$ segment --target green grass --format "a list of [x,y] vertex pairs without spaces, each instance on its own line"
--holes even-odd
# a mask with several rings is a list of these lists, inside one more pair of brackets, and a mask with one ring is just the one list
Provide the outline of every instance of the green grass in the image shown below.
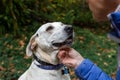
[[[87,29],[82,29],[76,28],[75,30],[76,34],[75,43],[73,46],[74,48],[80,52],[82,56],[91,60],[97,65],[101,68],[102,68],[102,70],[111,75],[113,73],[116,71],[117,63],[116,53],[117,47],[116,43],[115,43],[109,39],[107,37],[107,33],[96,34],[96,32],[97,31],[91,31]],[[103,31],[98,30],[101,32]],[[94,32],[95,32],[95,34],[93,33]]]
[[[96,64],[103,70],[110,75],[116,72],[117,63],[116,58],[116,50],[117,46],[114,42],[109,40],[106,36],[106,33],[97,34],[98,31],[92,31],[88,29],[75,28],[75,37],[74,42],[75,40],[73,47],[74,48],[81,53],[82,56],[91,60]],[[18,38],[14,38],[11,34],[6,34],[2,37],[0,39],[0,80],[17,80],[18,77],[28,68],[31,63],[31,58],[26,58],[25,55],[25,49],[29,39],[32,34],[36,31],[33,31],[33,33],[29,33],[25,32],[22,34],[21,33],[22,37]]]

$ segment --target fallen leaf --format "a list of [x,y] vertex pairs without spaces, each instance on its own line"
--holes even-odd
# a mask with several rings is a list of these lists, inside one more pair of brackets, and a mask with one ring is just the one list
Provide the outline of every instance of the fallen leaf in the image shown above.
[[116,80],[116,75],[117,74],[113,73],[111,75],[113,79],[114,80]]
[[20,40],[19,43],[20,46],[23,47],[24,47],[25,44],[23,40]]
[[7,69],[2,66],[0,66],[0,71],[5,71]]
[[25,54],[24,59],[27,59],[30,58],[26,55]]

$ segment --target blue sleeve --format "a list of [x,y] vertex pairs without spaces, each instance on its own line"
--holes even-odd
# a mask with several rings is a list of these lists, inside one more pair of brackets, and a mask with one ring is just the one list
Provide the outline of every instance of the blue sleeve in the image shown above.
[[116,76],[116,80],[120,80],[120,67]]
[[75,69],[75,73],[79,79],[86,80],[111,80],[113,79],[109,76],[98,67],[92,62],[90,60],[86,59]]

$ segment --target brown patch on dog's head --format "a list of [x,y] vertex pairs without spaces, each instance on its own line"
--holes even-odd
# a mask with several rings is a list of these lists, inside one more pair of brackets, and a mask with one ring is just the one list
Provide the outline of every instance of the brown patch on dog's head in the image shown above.
[[27,46],[26,51],[27,56],[31,56],[33,54],[33,50],[36,48],[37,44],[35,41],[36,35],[33,35],[30,40]]

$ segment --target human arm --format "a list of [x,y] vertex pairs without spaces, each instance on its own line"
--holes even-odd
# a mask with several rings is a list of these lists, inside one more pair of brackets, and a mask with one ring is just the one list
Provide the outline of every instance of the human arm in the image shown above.
[[71,48],[66,47],[62,48],[58,54],[58,57],[63,64],[69,67],[71,67],[75,69],[75,74],[76,74],[78,78],[85,80],[111,80],[113,79],[109,76],[98,67],[92,62],[90,60],[86,59],[83,58],[77,51],[72,48]]
[[116,80],[119,80],[120,78],[120,68],[119,66],[118,71],[116,76]]
[[85,59],[75,70],[75,74],[76,74],[78,78],[85,80],[111,80],[113,79],[109,76],[97,66],[92,62],[88,59]]

